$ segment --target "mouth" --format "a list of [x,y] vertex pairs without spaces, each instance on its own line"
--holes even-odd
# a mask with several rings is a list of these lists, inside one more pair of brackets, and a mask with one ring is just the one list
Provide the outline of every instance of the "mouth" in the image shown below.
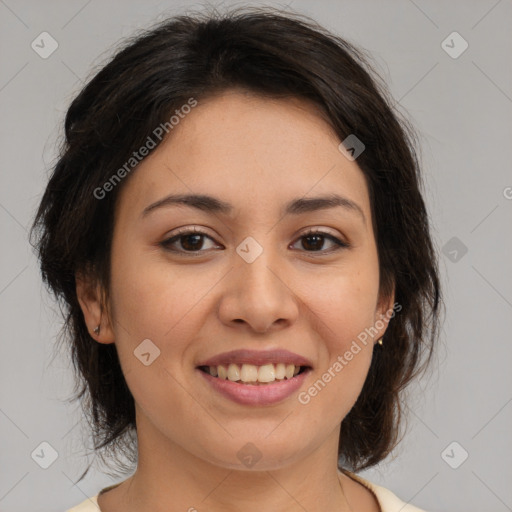
[[197,362],[196,370],[210,389],[214,392],[239,404],[250,406],[268,406],[275,405],[289,398],[304,385],[309,374],[313,369],[312,362],[300,355],[284,349],[264,350],[254,350],[242,349],[219,354],[206,360]]
[[240,364],[231,363],[227,365],[201,365],[196,367],[201,371],[219,380],[227,380],[241,384],[256,386],[267,385],[276,382],[280,382],[293,379],[295,377],[313,368],[309,367],[311,366],[280,363],[269,363],[261,365],[247,364],[248,363]]

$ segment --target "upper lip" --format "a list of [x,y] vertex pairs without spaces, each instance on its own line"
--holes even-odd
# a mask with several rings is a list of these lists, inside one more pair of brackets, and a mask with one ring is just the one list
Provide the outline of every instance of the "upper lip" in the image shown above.
[[240,365],[245,363],[259,366],[271,363],[278,364],[278,363],[289,364],[293,364],[297,366],[307,366],[312,367],[312,363],[304,357],[284,349],[268,350],[259,351],[255,350],[242,349],[222,353],[201,362],[197,366],[217,366],[222,365],[227,366],[232,363]]

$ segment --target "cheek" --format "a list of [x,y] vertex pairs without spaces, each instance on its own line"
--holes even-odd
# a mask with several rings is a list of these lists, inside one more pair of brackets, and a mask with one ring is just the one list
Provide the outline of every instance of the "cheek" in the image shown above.
[[199,303],[206,293],[215,283],[218,278],[210,273],[201,273],[189,266],[188,268],[173,266],[163,261],[155,251],[151,256],[142,254],[138,257],[132,254],[130,259],[119,260],[118,264],[113,266],[112,281],[112,302],[117,319],[133,339],[143,337],[164,339],[184,325],[183,321],[189,312]]
[[[193,317],[192,305],[200,300],[202,294],[192,286],[190,278],[179,277],[167,269],[163,269],[156,265],[139,265],[124,261],[112,274],[112,299],[117,350],[124,375],[129,388],[138,406],[149,416],[157,403],[164,410],[171,410],[186,417],[187,412],[182,406],[188,402],[186,393],[182,390],[177,382],[184,382],[181,367],[187,351],[187,345],[190,334],[187,334],[187,320]],[[143,353],[150,353],[144,361]]]
[[[194,346],[193,342],[207,313],[204,308],[208,307],[207,292],[214,287],[225,272],[199,272],[191,266],[172,269],[169,264],[147,260],[138,264],[136,257],[120,262],[112,275],[112,292],[111,296],[113,305],[116,346],[125,377],[135,399],[143,407],[161,398],[166,404],[175,408],[179,407],[178,402],[167,393],[158,398],[152,389],[178,389],[179,385],[171,376],[169,372],[181,382],[185,381],[191,356]],[[143,351],[146,346],[158,356],[150,366],[146,366],[135,356]],[[143,341],[148,339],[152,342],[141,345]]]
[[304,405],[313,418],[323,418],[328,426],[340,423],[354,405],[364,385],[372,359],[373,349],[373,339],[366,334],[366,329],[372,326],[376,291],[372,285],[354,284],[352,279],[339,278],[325,293],[311,297],[311,304],[319,320],[315,329],[322,342],[322,352],[319,358],[321,362],[316,370],[315,378],[299,397],[299,402]]
[[[351,265],[332,273],[328,278],[315,281],[315,285],[306,290],[307,304],[312,311],[311,322],[315,322],[315,328],[325,350],[318,370],[319,378],[307,392],[319,414],[325,414],[340,420],[346,415],[355,402],[364,384],[371,363],[374,339],[368,334],[375,321],[375,307],[378,296],[378,270],[372,265],[377,264],[375,259],[370,255]],[[332,404],[339,404],[339,407],[331,408]],[[304,402],[309,399],[305,395]]]
[[[316,279],[313,285],[304,290],[304,297],[307,297],[307,304],[318,317],[324,329],[325,339],[342,349],[349,340],[355,338],[375,321],[375,308],[378,297],[378,272],[367,262],[362,261],[356,264],[332,272],[321,279]],[[374,258],[364,258],[370,261]]]

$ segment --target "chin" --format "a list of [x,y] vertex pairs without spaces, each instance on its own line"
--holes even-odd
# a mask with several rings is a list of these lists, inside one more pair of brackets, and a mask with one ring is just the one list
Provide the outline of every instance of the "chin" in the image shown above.
[[272,442],[265,438],[265,434],[252,441],[247,441],[251,437],[245,436],[243,440],[238,441],[234,439],[217,447],[212,447],[212,445],[205,446],[202,458],[207,461],[215,465],[225,469],[243,471],[269,471],[284,468],[298,460],[302,457],[307,450],[303,449],[298,449],[296,442],[292,442],[289,438],[286,441],[282,438],[276,439]]

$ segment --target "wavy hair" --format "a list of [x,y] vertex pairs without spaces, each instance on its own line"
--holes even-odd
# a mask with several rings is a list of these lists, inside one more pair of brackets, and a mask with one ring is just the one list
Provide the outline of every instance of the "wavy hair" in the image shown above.
[[341,140],[354,133],[366,147],[356,161],[367,181],[379,260],[381,296],[389,296],[393,288],[401,310],[390,322],[381,346],[376,345],[366,381],[356,403],[343,420],[338,450],[339,464],[357,471],[380,463],[398,443],[403,409],[401,395],[406,386],[430,364],[439,331],[441,298],[437,256],[431,236],[427,211],[421,192],[422,179],[417,151],[417,138],[410,124],[396,109],[381,77],[370,63],[370,56],[363,50],[333,34],[304,15],[271,8],[244,7],[220,14],[215,10],[173,16],[125,41],[71,102],[65,118],[65,137],[31,228],[31,242],[37,251],[43,280],[58,300],[65,318],[61,337],[69,346],[76,377],[74,400],[80,400],[92,431],[95,454],[107,450],[123,469],[127,469],[116,457],[123,455],[133,464],[137,459],[134,401],[121,370],[115,344],[99,344],[90,336],[77,298],[75,275],[85,271],[92,273],[108,295],[110,283],[110,256],[116,200],[127,178],[99,201],[93,193],[119,169],[159,126],[192,97],[198,101],[230,89],[243,89],[271,98],[296,97],[313,103]]

